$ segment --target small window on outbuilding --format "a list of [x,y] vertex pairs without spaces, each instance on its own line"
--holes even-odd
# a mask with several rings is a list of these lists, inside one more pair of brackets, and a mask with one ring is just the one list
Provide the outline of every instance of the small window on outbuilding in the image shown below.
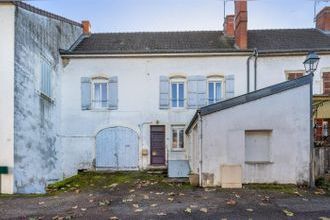
[[256,130],[252,131],[245,131],[245,162],[252,163],[267,163],[271,162],[270,149],[270,144],[272,131],[270,130]]

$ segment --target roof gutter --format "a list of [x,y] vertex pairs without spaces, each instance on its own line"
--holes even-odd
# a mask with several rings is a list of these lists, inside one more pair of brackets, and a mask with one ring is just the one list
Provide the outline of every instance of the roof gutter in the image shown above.
[[[78,54],[68,50],[69,51],[61,51],[61,57],[64,58],[126,58],[161,57],[207,57],[214,56],[214,57],[221,56],[249,56],[253,50],[235,51],[222,51],[218,52],[214,51],[208,51],[202,52],[204,51],[192,52],[183,52],[179,51],[175,52],[152,52],[148,53],[144,52],[138,53],[139,52],[125,53],[114,53],[110,54],[108,53],[104,53]],[[258,50],[258,56],[261,57],[287,56],[305,56],[307,51],[308,52],[311,50],[318,52],[319,55],[330,55],[330,48],[325,49],[314,49],[282,50]]]

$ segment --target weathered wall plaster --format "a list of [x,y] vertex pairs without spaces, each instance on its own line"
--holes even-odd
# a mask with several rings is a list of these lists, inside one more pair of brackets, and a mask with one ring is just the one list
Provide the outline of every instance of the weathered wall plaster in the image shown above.
[[[59,49],[68,49],[82,33],[81,27],[69,24],[61,21],[36,14],[21,8],[17,6],[15,27],[16,31],[15,40],[15,146],[15,166],[14,170],[15,182],[15,192],[20,193],[41,193],[45,192],[45,187],[47,183],[57,180],[62,179],[61,148],[60,140],[58,137],[59,133],[61,96],[60,93],[60,81],[62,70],[62,61],[59,54]],[[53,72],[52,77],[52,94],[53,103],[40,96],[39,92],[41,75],[41,59],[45,59],[50,63]]]

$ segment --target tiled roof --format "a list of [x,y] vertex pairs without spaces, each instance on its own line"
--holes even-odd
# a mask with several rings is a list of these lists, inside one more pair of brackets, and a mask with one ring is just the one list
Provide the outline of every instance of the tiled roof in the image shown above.
[[225,37],[222,32],[216,31],[191,31],[187,32],[147,32],[125,33],[104,33],[94,34],[82,40],[80,44],[75,48],[73,49],[72,53],[79,54],[108,54],[143,53],[166,53],[195,52],[213,51],[226,50],[236,50],[234,46],[234,40],[231,38]]
[[[64,52],[64,54],[121,54],[144,53],[183,53],[188,52],[192,53],[197,52],[232,52],[243,51],[236,48],[234,43],[234,39],[224,36],[223,31],[188,31],[184,32],[148,32],[126,33],[98,33],[87,36],[74,48],[70,51]],[[280,29],[276,30],[248,30],[248,51],[257,48],[261,51],[275,52],[278,51],[284,51],[319,50],[330,50],[330,35],[315,29]]]
[[330,49],[330,36],[323,32],[317,29],[275,29],[273,30],[252,30],[248,31],[248,44],[249,48],[257,48],[260,50],[274,51],[279,50],[301,50],[324,49]]
[[31,12],[54,19],[68,23],[74,25],[78,26],[82,26],[82,24],[72,20],[66,18],[52,13],[46,11],[35,7],[25,3],[21,1],[7,1],[12,3],[18,7],[22,8]]

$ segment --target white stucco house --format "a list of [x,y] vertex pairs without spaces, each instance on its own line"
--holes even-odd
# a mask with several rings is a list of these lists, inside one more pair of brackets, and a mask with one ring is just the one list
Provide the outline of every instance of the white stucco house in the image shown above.
[[[225,21],[223,31],[149,32],[129,33],[92,33],[89,22],[78,23],[35,8],[23,3],[8,1],[0,4],[0,26],[6,28],[5,37],[0,39],[0,112],[6,123],[0,124],[0,166],[9,166],[9,174],[2,175],[1,193],[26,193],[43,192],[48,183],[76,174],[78,170],[88,169],[105,170],[134,170],[160,168],[169,168],[169,176],[178,177],[187,176],[189,171],[199,172],[189,148],[191,136],[184,134],[196,112],[200,108],[303,76],[304,72],[302,63],[307,53],[312,50],[317,52],[321,58],[318,70],[315,74],[313,81],[314,94],[321,94],[326,88],[322,77],[330,73],[330,7],[325,8],[319,14],[316,28],[306,29],[247,30],[247,3],[243,1],[235,2],[235,15],[228,15]],[[303,178],[297,179],[293,177],[273,179],[271,181],[298,183],[308,180],[308,175],[303,174]],[[309,151],[304,151],[303,162],[311,163],[304,158],[309,157]],[[247,182],[263,182],[265,179],[247,179]],[[281,94],[280,98],[293,98],[289,95]],[[36,40],[35,36],[44,36],[43,40]],[[300,87],[291,91],[295,96]],[[215,174],[215,186],[220,181]],[[29,56],[28,61],[20,58],[24,56]],[[300,167],[301,163],[297,160],[296,167]],[[54,45],[50,42],[64,42]],[[21,87],[27,90],[19,93]],[[41,58],[46,57],[46,65]],[[23,73],[30,73],[25,78]],[[23,93],[22,99],[17,95]],[[280,114],[283,109],[278,106]]]

